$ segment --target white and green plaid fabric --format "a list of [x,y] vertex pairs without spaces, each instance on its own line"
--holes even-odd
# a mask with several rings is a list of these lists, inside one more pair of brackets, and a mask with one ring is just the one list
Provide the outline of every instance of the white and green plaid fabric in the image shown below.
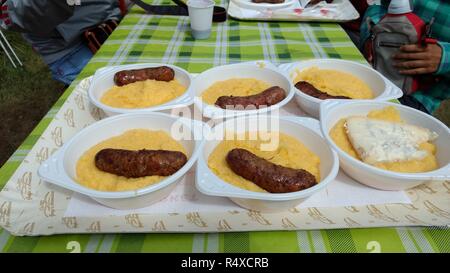
[[[178,65],[193,73],[197,73],[217,65],[244,61],[264,59],[277,63],[282,63],[311,58],[321,58],[326,57],[347,59],[364,62],[363,58],[339,25],[335,24],[272,22],[245,22],[232,20],[219,24],[214,24],[212,36],[208,40],[196,41],[190,37],[187,17],[174,17],[148,16],[138,9],[134,7],[117,29],[81,73],[76,81],[72,84],[11,158],[0,170],[0,188],[4,185],[47,126],[80,79],[92,75],[96,69],[108,65],[143,62],[158,62]],[[434,228],[385,228],[297,231],[194,234],[156,234],[60,235],[40,237],[15,237],[0,228],[0,252],[69,252],[66,245],[72,241],[80,242],[82,252],[371,252],[379,246],[382,252],[450,252],[450,229],[436,227]]]

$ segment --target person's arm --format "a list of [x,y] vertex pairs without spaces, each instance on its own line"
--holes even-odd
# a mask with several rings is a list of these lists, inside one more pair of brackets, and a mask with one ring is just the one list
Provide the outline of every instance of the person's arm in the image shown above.
[[442,54],[440,64],[437,71],[434,73],[440,75],[445,75],[443,74],[449,75],[450,73],[450,43],[446,42],[438,42],[442,50]]
[[61,0],[2,0],[1,8],[2,10],[2,16],[0,17],[0,21],[5,28],[15,31],[31,33],[38,35],[44,35],[49,33],[54,30],[54,28],[72,16],[74,10],[74,6],[69,5],[67,1]]

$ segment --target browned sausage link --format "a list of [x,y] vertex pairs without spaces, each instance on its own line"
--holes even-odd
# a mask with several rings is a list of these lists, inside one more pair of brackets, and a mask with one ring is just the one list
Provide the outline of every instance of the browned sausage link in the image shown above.
[[175,76],[175,72],[172,68],[165,66],[159,67],[147,68],[132,70],[125,70],[117,72],[114,77],[114,81],[117,86],[121,86],[125,85],[139,81],[151,80],[164,81],[168,82],[173,80]]
[[276,4],[283,3],[286,1],[284,0],[252,0],[253,3],[263,3]]
[[230,151],[227,155],[226,160],[231,169],[237,174],[248,180],[252,181],[257,185],[269,192],[274,193],[282,193],[298,191],[311,187],[317,184],[316,177],[304,169],[296,169],[285,167],[271,163],[265,159],[259,157],[245,149],[236,148]]
[[119,149],[103,149],[96,154],[95,159],[95,164],[98,169],[110,173],[129,178],[135,178],[155,175],[164,176],[168,176],[173,174],[186,164],[187,160],[186,155],[178,151],[156,150],[143,150],[135,151]]
[[[307,4],[312,5],[314,5],[319,3],[320,2],[325,0],[312,0]],[[327,3],[331,3],[334,1],[332,0],[326,0]]]
[[305,81],[300,81],[294,85],[294,86],[302,92],[308,95],[322,100],[329,99],[351,99],[350,97],[344,96],[336,96],[330,95],[316,88],[311,84]]
[[286,96],[285,90],[278,86],[274,86],[269,88],[258,94],[247,96],[222,96],[217,99],[214,104],[224,109],[228,108],[254,106],[259,109],[260,107],[273,105],[283,100]]

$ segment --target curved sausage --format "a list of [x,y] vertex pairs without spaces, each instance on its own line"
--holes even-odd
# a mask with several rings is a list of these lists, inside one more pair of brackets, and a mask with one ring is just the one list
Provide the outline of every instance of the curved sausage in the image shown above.
[[258,109],[265,106],[270,106],[275,104],[283,100],[286,96],[285,90],[278,86],[274,86],[269,88],[258,94],[247,96],[222,96],[217,99],[215,103],[219,107],[224,109],[228,108],[241,107],[254,106]]
[[333,0],[312,0],[307,4],[310,5],[315,5],[322,1],[325,1],[330,4],[331,3],[333,3]]
[[129,178],[135,178],[155,175],[164,176],[168,176],[173,174],[183,167],[187,161],[186,155],[178,151],[156,150],[143,150],[135,151],[119,149],[103,149],[96,154],[95,159],[95,164],[98,169],[110,173]]
[[281,166],[270,162],[265,159],[259,157],[245,149],[236,148],[230,151],[227,155],[226,160],[229,166],[235,173],[252,182],[269,192],[274,193],[282,193],[298,191],[311,187],[317,184],[316,177],[304,169],[295,169]]
[[157,67],[139,69],[131,70],[125,70],[117,72],[114,76],[114,81],[117,86],[121,86],[125,85],[139,81],[151,80],[164,81],[168,82],[173,80],[175,76],[175,72],[172,68],[165,66]]
[[316,88],[311,84],[305,81],[299,81],[299,82],[295,84],[295,87],[302,92],[308,95],[322,100],[329,99],[351,99],[350,97],[344,96],[336,96],[330,95]]

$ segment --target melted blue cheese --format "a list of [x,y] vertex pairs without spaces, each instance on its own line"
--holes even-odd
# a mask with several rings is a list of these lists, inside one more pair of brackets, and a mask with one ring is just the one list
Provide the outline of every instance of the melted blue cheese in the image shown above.
[[383,162],[408,161],[411,160],[420,160],[427,156],[427,151],[421,150],[417,147],[422,143],[434,140],[439,135],[427,129],[417,126],[362,117],[349,117],[346,122],[346,129],[349,140],[361,159],[368,164],[373,164]]

